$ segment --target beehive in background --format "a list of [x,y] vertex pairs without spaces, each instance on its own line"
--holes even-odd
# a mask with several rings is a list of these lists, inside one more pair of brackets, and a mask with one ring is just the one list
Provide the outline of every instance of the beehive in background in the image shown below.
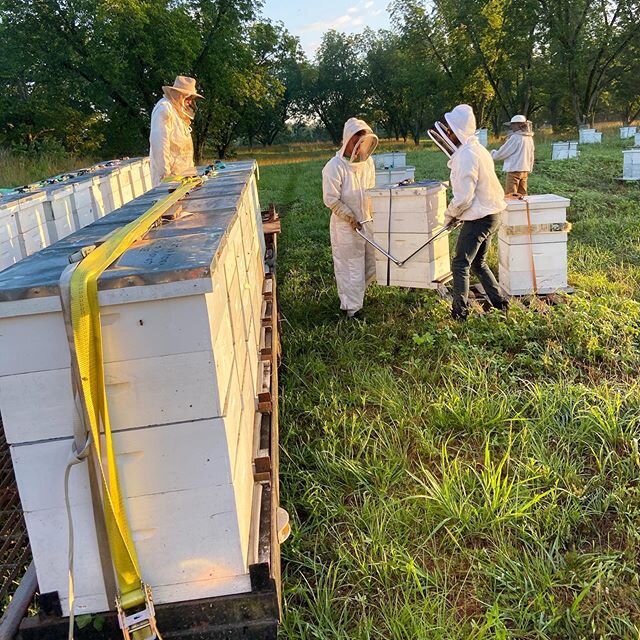
[[415,166],[400,166],[398,167],[391,167],[384,169],[376,169],[376,187],[383,187],[397,184],[406,180],[414,180],[415,176]]
[[636,134],[637,128],[636,126],[628,126],[626,127],[621,127],[620,130],[620,138],[623,139],[633,138]]
[[401,152],[394,151],[390,152],[381,153],[372,155],[376,169],[402,168],[407,166],[406,163],[406,152]]
[[476,136],[478,137],[480,144],[486,148],[488,145],[488,131],[485,127],[476,131]]
[[500,285],[508,295],[526,295],[535,293],[546,294],[567,289],[567,240],[569,228],[566,217],[566,211],[570,203],[568,199],[552,194],[531,195],[524,199],[507,199],[507,209],[502,213],[502,223],[498,233],[499,257],[499,277]]
[[556,142],[552,144],[552,160],[565,160],[579,157],[578,141],[569,141],[567,142]]
[[588,144],[601,143],[602,139],[602,133],[597,131],[592,128],[579,128],[579,144]]
[[[405,259],[427,242],[436,233],[441,230],[444,224],[444,213],[446,209],[446,189],[442,183],[435,181],[427,181],[404,186],[368,190],[373,210],[373,239],[388,253],[398,260]],[[428,245],[402,267],[396,265],[381,253],[376,251],[376,271],[378,284],[392,286],[427,288],[436,288],[440,280],[447,276],[450,270],[448,239],[445,235]]]
[[623,152],[623,175],[622,179],[625,181],[636,181],[640,180],[640,147],[635,147],[630,149],[625,149]]
[[634,145],[636,146],[640,146],[640,133],[636,133],[634,137]]
[[[107,394],[125,500],[144,578],[151,585],[156,603],[183,601],[251,591],[248,567],[255,554],[253,452],[257,413],[256,398],[261,385],[259,347],[264,273],[255,162],[235,163],[181,201],[183,216],[149,232],[101,276],[99,286]],[[67,569],[67,529],[62,477],[71,448],[74,405],[70,382],[70,359],[56,283],[74,249],[95,242],[145,210],[171,187],[164,185],[0,274],[0,401],[41,592],[58,591],[65,616],[68,612]],[[114,608],[105,591],[86,468],[85,464],[71,471],[71,501],[76,540],[76,594],[76,612],[94,613]]]

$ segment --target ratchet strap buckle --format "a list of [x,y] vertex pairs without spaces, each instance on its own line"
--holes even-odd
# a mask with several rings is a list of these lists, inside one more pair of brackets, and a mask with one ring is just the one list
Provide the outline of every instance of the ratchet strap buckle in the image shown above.
[[116,597],[116,607],[120,629],[122,630],[124,640],[157,640],[159,636],[155,618],[155,611],[150,587],[143,583],[142,588],[144,595],[144,608],[133,613],[127,614],[123,608],[120,597]]

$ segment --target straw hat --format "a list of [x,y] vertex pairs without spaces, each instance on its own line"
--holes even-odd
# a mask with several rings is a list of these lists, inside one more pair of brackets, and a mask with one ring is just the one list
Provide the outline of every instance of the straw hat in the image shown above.
[[168,85],[162,87],[165,93],[177,92],[186,96],[193,96],[197,98],[205,98],[201,94],[197,93],[196,86],[196,80],[193,78],[185,76],[177,76],[172,87]]

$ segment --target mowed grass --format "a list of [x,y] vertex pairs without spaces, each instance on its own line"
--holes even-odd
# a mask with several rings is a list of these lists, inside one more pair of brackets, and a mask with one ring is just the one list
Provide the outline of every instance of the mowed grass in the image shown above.
[[[584,146],[579,161],[550,162],[550,143],[539,144],[538,162],[529,184],[532,193],[554,192],[572,199],[569,278],[578,291],[563,304],[515,307],[507,319],[497,314],[473,315],[465,325],[449,320],[449,306],[434,293],[372,286],[366,296],[366,323],[341,320],[333,275],[328,230],[329,215],[321,200],[321,168],[331,152],[318,159],[262,167],[261,203],[277,202],[283,213],[277,278],[284,324],[281,411],[281,496],[292,519],[292,536],[284,546],[285,637],[294,640],[426,640],[639,638],[640,631],[640,588],[638,570],[640,542],[640,383],[640,185],[616,183],[622,171],[622,143],[610,135],[604,145]],[[431,150],[409,152],[419,178],[448,178],[444,155]]]

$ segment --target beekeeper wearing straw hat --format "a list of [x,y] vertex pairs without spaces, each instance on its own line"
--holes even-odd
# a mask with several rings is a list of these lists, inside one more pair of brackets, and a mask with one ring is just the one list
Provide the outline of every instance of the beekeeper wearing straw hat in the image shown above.
[[524,115],[519,114],[514,116],[507,125],[511,129],[506,141],[499,149],[490,151],[494,161],[504,160],[503,170],[506,175],[505,191],[507,195],[517,194],[525,197],[528,192],[528,177],[533,169],[535,157],[535,151],[534,136],[531,124]]
[[366,122],[356,118],[351,118],[344,124],[342,147],[323,169],[323,199],[326,206],[331,210],[330,231],[334,270],[341,308],[349,319],[355,317],[363,306],[366,286],[376,277],[374,249],[356,231],[371,235],[370,225],[362,224],[371,219],[371,205],[365,190],[375,187],[375,167],[371,155],[377,146],[378,138]]
[[196,174],[194,163],[194,151],[191,133],[191,124],[197,110],[196,100],[204,97],[197,92],[195,79],[185,76],[177,76],[173,86],[163,86],[164,97],[155,105],[151,118],[150,143],[150,167],[153,186],[157,186],[166,176],[187,176]]

